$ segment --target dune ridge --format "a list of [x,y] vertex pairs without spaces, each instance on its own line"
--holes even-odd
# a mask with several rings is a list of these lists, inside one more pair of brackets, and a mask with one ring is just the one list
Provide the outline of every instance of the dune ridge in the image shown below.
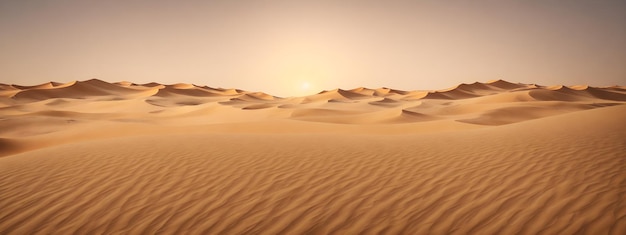
[[114,83],[94,79],[67,83],[51,82],[33,86],[0,84],[0,234],[404,234],[626,234],[626,91],[624,87],[559,86],[513,83],[502,80],[464,84],[438,91],[409,91],[386,88],[335,89],[301,97],[278,97],[261,92],[185,84],[134,83],[130,81]]

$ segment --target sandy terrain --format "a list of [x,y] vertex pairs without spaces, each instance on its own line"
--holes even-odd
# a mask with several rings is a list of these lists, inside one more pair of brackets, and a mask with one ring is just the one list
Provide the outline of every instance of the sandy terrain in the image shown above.
[[626,234],[626,87],[546,86],[499,81],[465,84],[441,91],[404,91],[385,88],[324,91],[311,96],[282,98],[263,93],[184,84],[164,85],[158,84],[108,83],[94,79],[64,84],[52,82],[35,86],[0,85],[0,234],[393,234]]

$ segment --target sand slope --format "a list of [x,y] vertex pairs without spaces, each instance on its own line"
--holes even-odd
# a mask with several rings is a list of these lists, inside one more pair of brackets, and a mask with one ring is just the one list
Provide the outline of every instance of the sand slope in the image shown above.
[[[613,105],[620,105],[626,102],[626,91],[618,87],[599,88],[586,86],[543,86],[512,83],[500,80],[486,83],[463,84],[449,89],[437,91],[403,91],[386,88],[370,89],[361,87],[349,90],[336,89],[305,97],[282,98],[259,92],[251,92],[233,89],[214,88],[189,84],[162,85],[157,83],[152,83],[140,85],[128,82],[111,83],[94,79],[63,84],[57,83],[47,83],[35,86],[1,85],[0,114],[11,116],[49,110],[70,111],[81,113],[99,110],[100,102],[96,105],[94,101],[126,101],[142,112],[137,113],[120,106],[119,110],[110,110],[116,115],[130,111],[139,119],[152,119],[151,112],[179,113],[191,111],[195,105],[195,110],[201,110],[208,106],[217,105],[229,107],[242,111],[239,116],[255,115],[254,110],[277,108],[293,114],[279,116],[310,121],[336,123],[335,118],[327,118],[330,115],[351,113],[355,115],[347,123],[389,123],[391,119],[397,122],[422,122],[422,119],[404,119],[398,118],[407,111],[431,116],[435,119],[444,119],[484,125],[501,125],[569,112]],[[524,115],[505,121],[490,117],[502,114],[523,113],[527,111],[534,113],[530,115]],[[307,114],[305,119],[300,118],[302,113]],[[378,114],[379,118],[369,118]]]
[[468,84],[433,92],[359,88],[348,90],[337,89],[306,97],[275,97],[265,93],[182,84],[165,85],[157,84],[111,83],[92,80],[66,84],[52,83],[35,86],[0,85],[0,118],[0,234],[335,234],[626,234],[626,117],[626,91],[623,87],[553,86],[526,85],[500,81]]

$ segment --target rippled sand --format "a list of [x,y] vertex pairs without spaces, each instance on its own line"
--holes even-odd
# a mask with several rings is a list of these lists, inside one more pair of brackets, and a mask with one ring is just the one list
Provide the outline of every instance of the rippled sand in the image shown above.
[[258,92],[203,87],[187,84],[175,85],[116,83],[91,80],[66,84],[50,83],[32,87],[0,85],[0,206],[0,234],[290,234],[626,234],[626,90],[622,87],[544,86],[509,83],[505,81],[465,84],[443,91],[402,91],[385,88],[324,91],[313,96],[281,98]]

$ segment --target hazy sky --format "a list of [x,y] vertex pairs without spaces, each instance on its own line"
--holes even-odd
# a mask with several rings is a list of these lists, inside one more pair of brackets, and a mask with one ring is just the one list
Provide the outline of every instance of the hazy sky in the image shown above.
[[464,82],[485,81],[502,78],[509,81],[550,85],[559,84],[626,85],[626,1],[577,0],[461,1],[253,1],[176,1],[0,0],[0,83],[32,85],[50,81],[65,82],[95,78],[112,82],[118,81],[176,83],[180,82],[267,92],[279,96],[310,94],[323,89],[385,86],[404,90],[445,88]]

